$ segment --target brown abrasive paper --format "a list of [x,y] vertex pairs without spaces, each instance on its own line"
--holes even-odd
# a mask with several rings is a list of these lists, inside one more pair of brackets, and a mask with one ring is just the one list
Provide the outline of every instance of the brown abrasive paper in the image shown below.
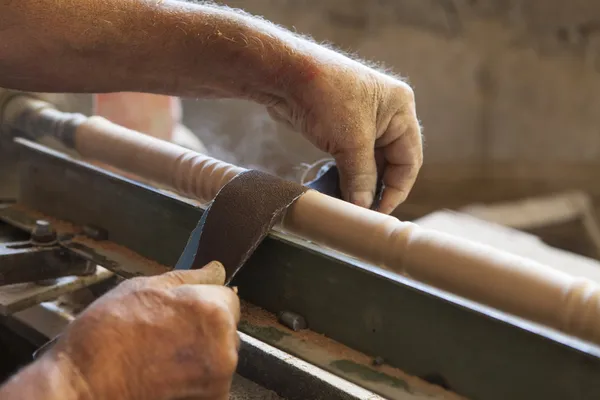
[[[226,284],[230,281],[252,254],[284,212],[303,194],[310,188],[335,197],[340,197],[339,176],[334,163],[329,163],[321,167],[314,180],[303,185],[282,179],[264,172],[253,170],[246,171],[238,175],[221,189],[212,203],[205,212],[190,240],[176,269],[199,268],[215,260],[223,264],[227,273]],[[190,245],[196,247],[193,256],[193,262],[185,261],[185,254]],[[378,185],[375,208],[381,196],[382,185]]]
[[224,266],[227,273],[226,281],[229,282],[254,251],[286,209],[309,188],[294,182],[286,181],[272,175],[254,170],[242,172],[221,189],[203,217],[204,221],[201,228],[200,239],[191,268],[195,269],[200,268],[214,260],[221,262]]

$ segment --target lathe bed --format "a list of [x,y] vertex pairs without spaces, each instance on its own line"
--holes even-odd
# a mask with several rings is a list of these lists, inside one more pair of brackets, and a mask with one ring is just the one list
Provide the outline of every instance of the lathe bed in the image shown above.
[[[600,398],[600,352],[596,346],[510,316],[350,258],[289,235],[273,232],[258,248],[234,282],[243,301],[243,316],[239,329],[243,336],[238,374],[287,399],[415,399],[427,398],[520,399]],[[173,267],[204,209],[188,199],[136,182],[34,142],[17,137],[14,144],[21,159],[8,172],[18,175],[18,191],[4,200],[0,210],[3,231],[2,242],[29,240],[38,220],[48,221],[56,231],[59,247],[103,268],[85,276],[62,278],[48,286],[32,283],[0,289],[0,293],[19,293],[14,296],[0,296],[3,325],[38,346],[55,335],[75,315],[83,294],[98,294],[121,278],[160,273]],[[295,332],[293,318],[300,318],[309,327]],[[0,252],[0,274],[5,263],[1,260],[11,255]],[[283,311],[293,320],[277,318]]]

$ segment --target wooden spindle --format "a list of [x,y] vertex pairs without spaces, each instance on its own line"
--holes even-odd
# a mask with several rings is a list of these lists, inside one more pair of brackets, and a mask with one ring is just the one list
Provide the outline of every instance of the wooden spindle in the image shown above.
[[[399,273],[463,297],[600,344],[600,286],[589,279],[575,277],[528,259],[440,232],[423,229],[413,223],[400,221],[392,217],[359,207],[314,191],[308,191],[289,208],[281,225],[289,232],[385,269]],[[116,125],[100,117],[91,117],[78,124],[73,139],[74,147],[83,157],[102,162],[171,188],[184,195],[206,203],[215,197],[219,189],[244,169]],[[32,118],[43,109],[38,102],[32,102],[30,109],[23,105],[28,102],[20,101],[21,112],[13,106],[9,116],[4,115],[4,121],[16,121],[15,114]],[[45,124],[24,124],[20,125],[29,129]],[[55,113],[45,113],[45,118],[57,118]]]

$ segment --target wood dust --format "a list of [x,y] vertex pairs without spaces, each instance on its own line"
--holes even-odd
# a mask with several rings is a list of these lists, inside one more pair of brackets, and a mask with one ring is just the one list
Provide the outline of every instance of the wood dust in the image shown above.
[[233,379],[229,400],[285,400],[279,396],[274,392],[267,389],[257,384],[238,375],[235,375]]
[[[373,366],[373,361],[376,356],[386,357],[383,355],[370,356],[352,349],[319,333],[314,332],[309,329],[297,332],[287,328],[278,322],[275,315],[267,311],[249,303],[242,301],[241,305],[242,313],[242,321],[254,326],[273,328],[285,333],[293,338],[307,345],[315,350],[308,353],[312,355],[321,353],[325,353],[329,359],[336,360],[346,360],[376,371],[404,381],[412,387],[433,395],[443,395],[445,399],[452,400],[464,399],[455,393],[450,392],[439,386],[431,384],[419,378],[408,374],[397,368],[385,364],[377,366]],[[320,357],[318,358],[323,360],[326,358]]]

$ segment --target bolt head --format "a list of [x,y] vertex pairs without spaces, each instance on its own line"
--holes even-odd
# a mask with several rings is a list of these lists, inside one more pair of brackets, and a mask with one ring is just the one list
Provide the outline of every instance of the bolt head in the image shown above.
[[294,331],[298,331],[303,330],[308,328],[307,323],[305,319],[301,315],[288,311],[284,311],[279,314],[279,322],[290,329]]
[[372,364],[375,366],[380,366],[384,364],[385,362],[385,361],[382,356],[378,356],[373,359]]
[[42,220],[37,220],[34,228],[32,232],[32,241],[39,243],[50,243],[56,240],[56,232],[52,226],[48,221]]

